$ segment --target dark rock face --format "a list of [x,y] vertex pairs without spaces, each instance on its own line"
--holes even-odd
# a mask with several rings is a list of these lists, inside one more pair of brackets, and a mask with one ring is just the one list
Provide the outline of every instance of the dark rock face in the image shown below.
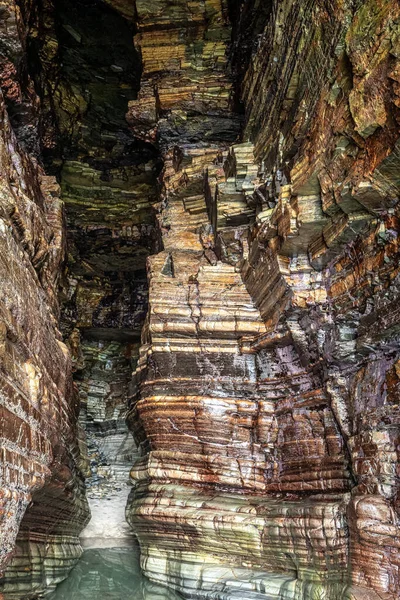
[[[60,272],[65,251],[65,236],[59,186],[53,177],[46,176],[36,160],[28,155],[27,149],[39,148],[34,116],[37,102],[31,82],[26,81],[19,85],[16,74],[24,55],[23,25],[16,5],[3,3],[1,15],[2,27],[1,43],[3,64],[9,64],[9,70],[2,74],[5,93],[1,95],[0,161],[1,181],[0,212],[1,297],[0,302],[0,384],[1,388],[0,427],[2,448],[0,506],[0,567],[2,572],[14,552],[14,558],[0,589],[20,597],[33,587],[40,588],[63,578],[80,552],[78,534],[90,517],[79,466],[79,453],[77,447],[77,397],[72,382],[70,356],[58,330],[59,305],[57,300]],[[19,574],[17,592],[13,576],[17,570]],[[9,110],[14,126],[10,124]]]
[[[88,515],[78,464],[89,474],[83,433],[76,426],[80,396],[82,423],[97,454],[116,461],[132,460],[137,450],[123,424],[129,400],[128,422],[140,454],[131,471],[132,487],[126,514],[139,539],[142,569],[149,578],[195,598],[278,600],[396,600],[400,595],[399,458],[399,173],[399,4],[388,0],[270,0],[206,0],[199,2],[171,0],[42,1],[24,0],[18,9],[8,1],[0,5],[1,84],[5,105],[1,133],[3,245],[0,334],[4,383],[4,439],[3,546],[9,556],[20,527],[15,558],[5,580],[9,595],[25,592],[42,577],[61,578],[79,552],[77,536]],[[44,539],[52,551],[24,576],[28,542],[39,556]],[[67,210],[64,224],[55,175]],[[47,177],[33,157],[44,157]],[[60,297],[63,341],[58,332]]]
[[[149,577],[195,597],[314,598],[397,598],[399,549],[398,464],[399,434],[396,367],[399,356],[397,315],[398,209],[397,144],[399,129],[396,79],[398,52],[398,6],[391,3],[313,2],[232,3],[234,34],[231,78],[221,45],[227,38],[226,6],[209,1],[194,8],[189,19],[197,24],[197,45],[187,35],[189,5],[176,2],[174,16],[161,1],[153,10],[137,3],[144,86],[127,116],[135,132],[147,139],[158,139],[164,159],[161,223],[164,251],[149,260],[149,310],[133,387],[130,420],[144,454],[131,471],[134,483],[128,514],[141,542],[143,568]],[[237,78],[245,111],[244,143],[228,148],[230,138],[221,136],[219,111],[233,108],[232,79]],[[206,89],[221,67],[217,97]],[[190,79],[199,85],[191,90],[185,76],[202,65]],[[207,123],[207,136],[196,123]]]

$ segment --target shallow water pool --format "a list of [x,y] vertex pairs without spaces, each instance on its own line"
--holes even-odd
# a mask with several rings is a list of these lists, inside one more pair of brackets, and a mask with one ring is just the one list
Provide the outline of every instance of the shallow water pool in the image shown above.
[[81,558],[66,580],[60,584],[54,592],[45,596],[46,600],[176,600],[181,598],[178,594],[151,582],[141,574],[139,563],[139,550],[135,547],[125,548],[106,548],[85,550]]

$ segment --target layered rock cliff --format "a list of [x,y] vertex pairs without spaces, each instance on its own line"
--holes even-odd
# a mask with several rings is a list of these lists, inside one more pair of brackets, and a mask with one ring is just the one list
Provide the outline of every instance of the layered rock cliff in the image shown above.
[[[10,554],[21,522],[17,555],[7,576],[9,591],[33,583],[26,544],[48,543],[54,562],[36,560],[37,569],[60,578],[79,550],[77,536],[88,515],[79,471],[78,444],[85,455],[85,436],[76,428],[77,412],[90,440],[110,456],[129,458],[137,451],[126,515],[140,542],[142,569],[149,578],[195,598],[395,600],[399,595],[399,408],[398,223],[400,5],[388,0],[268,0],[168,0],[44,1],[2,6],[1,85],[7,107],[1,134],[4,195],[3,310],[4,419],[4,546]],[[129,400],[128,425],[135,437],[134,446],[123,422]],[[62,221],[60,194],[66,205],[66,221]],[[74,397],[72,371],[79,391]]]
[[[190,3],[137,5],[139,33],[136,39],[143,58],[144,77],[138,101],[131,102],[128,119],[137,135],[158,140],[164,159],[159,219],[165,250],[149,260],[149,312],[144,330],[139,366],[134,379],[129,420],[144,456],[135,465],[128,517],[140,537],[143,567],[148,576],[193,597],[300,598],[397,598],[399,593],[398,420],[398,242],[398,32],[399,6],[388,2],[307,2],[237,3],[230,8],[235,31],[228,65],[225,45],[228,38],[228,6],[221,2]],[[243,143],[231,146],[239,116],[231,114],[240,103],[244,108]]]
[[60,274],[65,254],[65,233],[59,186],[54,177],[47,176],[35,158],[39,145],[38,123],[39,101],[25,67],[25,32],[18,7],[12,3],[2,3],[0,40],[2,72],[0,147],[1,192],[0,197],[0,279],[0,398],[1,471],[0,508],[0,568],[1,572],[13,555],[13,560],[0,589],[19,599],[34,588],[39,590],[64,578],[80,553],[79,532],[90,518],[79,463],[77,420],[79,410],[71,373],[71,360],[58,328],[59,309],[58,294]]

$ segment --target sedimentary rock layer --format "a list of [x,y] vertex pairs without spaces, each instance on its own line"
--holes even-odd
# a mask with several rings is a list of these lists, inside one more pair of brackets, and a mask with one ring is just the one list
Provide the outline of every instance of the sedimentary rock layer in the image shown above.
[[[234,2],[230,12],[235,27],[230,74],[222,46],[228,40],[225,3],[174,4],[174,11],[161,1],[153,8],[137,3],[138,45],[142,53],[144,74],[138,101],[131,102],[127,118],[136,134],[161,146],[164,162],[159,220],[165,250],[148,261],[149,310],[133,385],[129,421],[143,454],[130,473],[135,484],[126,514],[138,533],[144,571],[151,577],[193,597],[316,598],[397,598],[399,594],[398,417],[398,176],[399,113],[398,108],[399,7],[391,2],[288,2]],[[234,111],[233,79],[245,108],[244,143],[234,144],[235,129],[221,129],[221,111]],[[196,25],[195,41],[189,36],[188,11]]]
[[[0,568],[2,572],[10,560],[16,543],[15,557],[1,584],[2,591],[14,592],[13,573],[24,565],[24,580],[19,583],[18,597],[33,586],[39,590],[53,581],[64,577],[80,552],[78,535],[88,518],[88,509],[79,468],[79,454],[77,450],[77,397],[72,384],[71,361],[58,329],[58,288],[60,271],[65,251],[62,204],[56,179],[45,175],[42,168],[24,150],[29,144],[29,135],[38,136],[34,120],[29,126],[23,119],[38,99],[31,95],[29,104],[26,89],[32,90],[31,82],[26,88],[19,86],[15,71],[24,55],[23,25],[18,7],[11,3],[2,6],[1,18],[2,24],[1,49],[3,62],[10,65],[8,79],[4,70],[2,84],[5,94],[0,93],[0,169],[1,173],[0,214],[0,358],[0,434],[2,447],[0,505]],[[10,122],[8,112],[12,113],[14,128]]]
[[[3,457],[2,513],[3,562],[9,559],[19,529],[16,554],[5,581],[7,595],[29,594],[33,586],[62,577],[79,552],[77,536],[88,515],[78,465],[86,441],[76,425],[79,401],[71,381],[73,369],[83,404],[81,420],[117,459],[135,454],[131,445],[124,443],[120,454],[113,442],[122,439],[129,370],[138,362],[129,389],[128,422],[141,454],[131,470],[133,486],[126,513],[140,541],[142,568],[149,578],[195,598],[274,600],[396,600],[399,596],[399,262],[399,4],[388,0],[279,0],[125,1],[86,2],[26,0],[2,3],[0,15],[0,86],[2,90],[0,145],[1,189],[0,333]],[[58,186],[31,157],[44,158],[49,172],[58,175],[67,209],[68,261],[64,270],[65,236]],[[58,331],[58,292],[62,272],[62,326],[66,347]]]

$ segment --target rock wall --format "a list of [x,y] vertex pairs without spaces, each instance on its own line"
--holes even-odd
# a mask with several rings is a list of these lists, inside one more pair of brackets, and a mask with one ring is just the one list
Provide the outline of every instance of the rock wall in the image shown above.
[[[125,119],[128,100],[136,97],[141,63],[133,45],[134,24],[103,4],[28,0],[1,6],[1,83],[13,132],[6,122],[5,145],[4,180],[22,188],[16,207],[5,197],[5,218],[15,225],[8,232],[28,254],[19,258],[35,276],[23,280],[14,275],[12,265],[7,265],[5,309],[15,288],[22,298],[16,309],[31,344],[24,349],[23,379],[17,368],[11,369],[13,349],[4,344],[9,356],[3,366],[10,385],[32,390],[32,408],[23,406],[27,430],[19,434],[7,411],[1,424],[8,436],[21,436],[13,443],[25,457],[25,444],[32,445],[30,463],[15,458],[24,486],[11,477],[13,500],[14,520],[6,518],[9,509],[5,504],[4,551],[10,555],[20,526],[14,560],[1,583],[6,598],[39,593],[64,577],[81,552],[78,535],[89,518],[83,479],[76,465],[79,461],[96,517],[104,518],[104,506],[96,506],[98,497],[115,496],[115,488],[122,490],[115,529],[130,537],[123,527],[124,502],[129,491],[126,482],[135,451],[134,441],[125,424],[127,382],[138,353],[138,341],[147,306],[146,256],[157,243],[152,205],[155,195],[157,150],[134,138]],[[101,534],[105,526],[94,522],[85,537]],[[30,295],[38,293],[37,308],[29,309]],[[36,492],[21,525],[23,512],[31,500],[31,486]],[[27,442],[24,438],[31,435],[31,426],[40,438]],[[4,464],[11,469],[15,457],[6,455]],[[12,334],[5,330],[4,340]]]
[[[148,577],[193,598],[274,600],[396,600],[399,596],[399,319],[398,315],[399,75],[400,5],[388,0],[222,0],[50,1],[0,2],[0,85],[2,93],[0,224],[2,228],[0,311],[2,477],[1,502],[2,568],[17,542],[16,555],[2,584],[6,596],[19,598],[63,577],[80,551],[77,537],[88,515],[78,463],[90,471],[78,454],[86,442],[77,425],[79,397],[83,406],[81,421],[91,432],[90,457],[102,454],[124,461],[136,453],[123,424],[130,368],[138,361],[129,389],[128,423],[138,447],[126,516],[141,542],[141,566]],[[67,209],[64,225],[55,174]],[[58,332],[60,286],[62,331],[67,347]]]
[[[399,6],[390,2],[236,2],[168,3],[161,0],[151,5],[137,1],[138,34],[135,39],[142,56],[144,70],[138,101],[131,101],[127,118],[137,136],[159,144],[164,159],[159,217],[165,251],[148,260],[149,308],[137,369],[132,384],[129,423],[135,433],[142,456],[132,468],[133,488],[127,513],[141,544],[143,570],[150,577],[195,598],[376,598],[395,599],[399,596],[398,415],[398,164],[399,113],[398,102]],[[237,145],[240,104],[245,108],[243,137]],[[229,10],[233,24],[233,41],[228,64]]]
[[2,2],[0,9],[0,49],[2,68],[0,100],[1,125],[0,130],[0,281],[0,435],[1,439],[0,542],[0,572],[12,560],[5,577],[0,582],[0,590],[10,597],[19,598],[33,588],[39,591],[65,577],[81,550],[78,537],[89,516],[79,465],[80,459],[77,444],[77,419],[79,408],[72,380],[70,355],[58,329],[59,308],[58,293],[60,273],[65,255],[65,241],[62,204],[59,187],[54,177],[46,176],[33,155],[39,149],[38,118],[39,102],[26,70],[26,30],[18,7],[12,2]]

